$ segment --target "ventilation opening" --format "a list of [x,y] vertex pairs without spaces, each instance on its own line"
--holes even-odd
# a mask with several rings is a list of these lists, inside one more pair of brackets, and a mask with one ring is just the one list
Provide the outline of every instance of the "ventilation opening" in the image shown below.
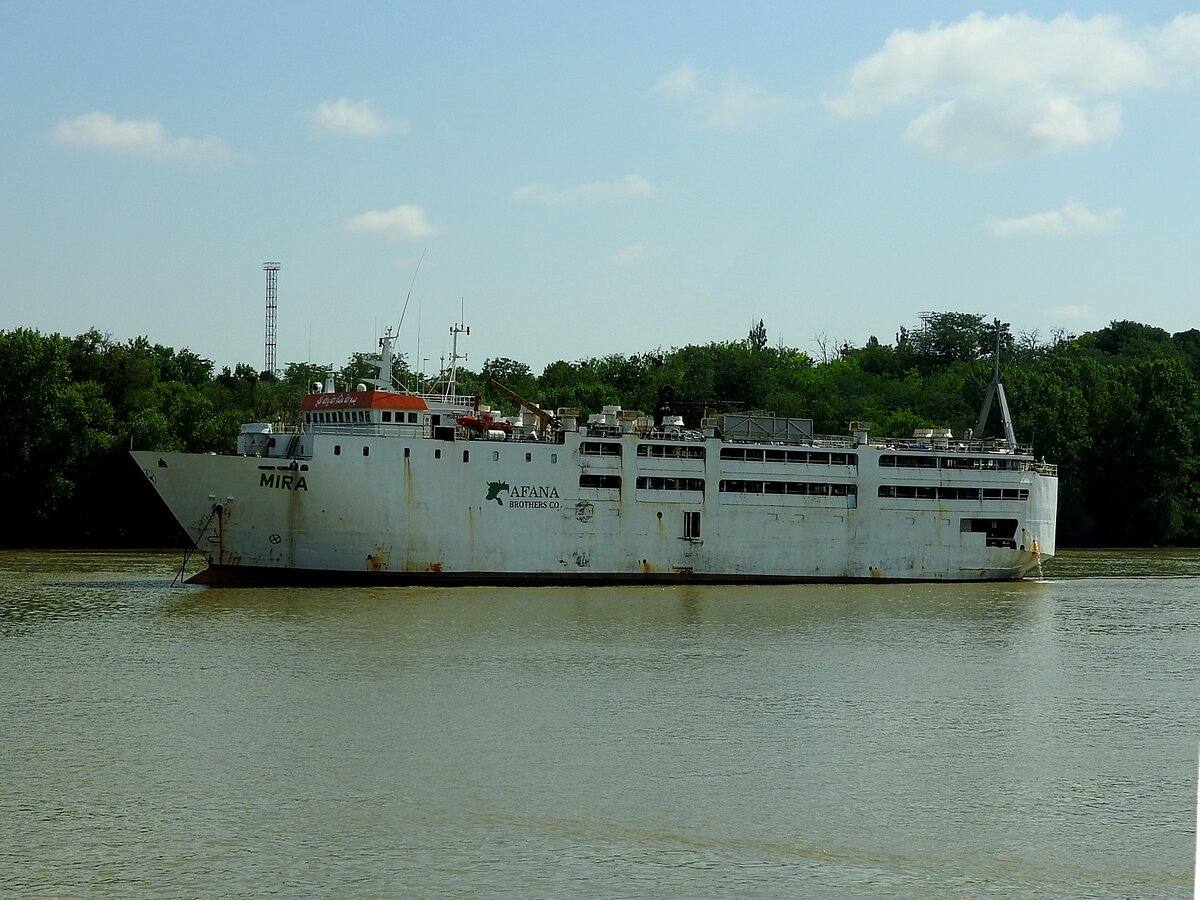
[[987,519],[965,518],[960,521],[960,531],[964,533],[984,533],[986,546],[1003,548],[1016,549],[1015,536],[1019,521],[1015,519]]

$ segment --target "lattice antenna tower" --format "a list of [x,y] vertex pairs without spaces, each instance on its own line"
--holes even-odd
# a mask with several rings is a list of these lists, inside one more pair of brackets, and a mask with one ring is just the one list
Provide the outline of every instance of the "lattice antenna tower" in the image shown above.
[[266,309],[265,332],[265,363],[264,372],[274,374],[276,370],[276,330],[277,308],[277,276],[281,267],[279,262],[266,262],[263,266],[266,276]]

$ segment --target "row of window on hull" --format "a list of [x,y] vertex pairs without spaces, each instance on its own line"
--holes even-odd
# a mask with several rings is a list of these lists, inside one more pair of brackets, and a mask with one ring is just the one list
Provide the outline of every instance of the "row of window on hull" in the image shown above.
[[[726,479],[719,482],[719,491],[725,493],[827,496],[854,496],[857,491],[856,485],[841,483],[820,483],[785,481],[753,481]],[[705,489],[705,480],[700,478],[640,476],[635,481],[636,490],[680,491],[702,493]],[[620,489],[622,480],[620,475],[585,473],[580,476],[579,483],[580,488]]]
[[[1026,501],[1029,497],[1029,489],[895,485],[883,485],[878,488],[878,497],[897,499],[979,501],[1003,500]],[[844,496],[854,496],[858,493],[856,484],[838,483],[724,479],[719,482],[719,491],[723,493],[770,495]],[[639,476],[635,483],[637,490],[653,490],[703,492],[705,488],[705,479],[696,478]],[[580,477],[579,486],[584,488],[621,489],[620,475],[584,473]]]
[[[856,466],[858,462],[857,453],[791,450],[767,448],[724,447],[719,456],[723,460],[753,462],[807,464],[818,465]],[[636,452],[640,458],[706,459],[706,449],[703,445],[687,444],[638,444]],[[623,450],[620,442],[596,441],[583,441],[580,445],[580,456],[599,456],[620,457]]]

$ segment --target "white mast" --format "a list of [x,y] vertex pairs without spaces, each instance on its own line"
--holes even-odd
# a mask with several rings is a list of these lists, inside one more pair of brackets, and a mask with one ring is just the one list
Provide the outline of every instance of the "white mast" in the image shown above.
[[380,357],[376,364],[378,368],[378,377],[374,379],[367,379],[368,383],[377,389],[389,391],[393,389],[392,374],[393,347],[395,342],[395,338],[389,326],[383,337],[379,339]]

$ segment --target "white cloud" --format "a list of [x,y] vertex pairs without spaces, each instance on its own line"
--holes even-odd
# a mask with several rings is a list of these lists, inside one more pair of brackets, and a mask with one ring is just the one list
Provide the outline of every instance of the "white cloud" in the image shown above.
[[1113,139],[1122,132],[1121,110],[1113,104],[1098,104],[1090,108],[1066,97],[1035,97],[1000,105],[968,99],[947,101],[914,118],[906,128],[905,139],[931,154],[965,164],[990,164],[1041,152],[1049,152]]
[[688,64],[683,64],[660,78],[653,89],[662,96],[677,98],[684,98],[692,96],[698,91],[699,71]]
[[426,210],[421,205],[403,204],[388,210],[364,212],[343,222],[343,230],[356,233],[376,234],[395,239],[411,239],[432,236],[443,233],[444,229],[433,225],[428,221]]
[[649,259],[653,253],[651,245],[645,242],[639,242],[628,246],[607,257],[608,264],[615,267],[625,267],[639,264]]
[[1162,28],[1137,29],[1112,14],[1083,19],[1069,13],[1046,21],[1024,14],[990,16],[976,11],[955,25],[934,25],[925,31],[899,30],[889,36],[880,51],[853,66],[845,90],[824,100],[831,111],[844,118],[866,118],[891,108],[911,105],[923,108],[908,124],[905,138],[930,153],[966,163],[988,163],[1111,140],[1122,132],[1121,109],[1113,98],[1139,90],[1159,90],[1180,85],[1200,67],[1200,15],[1182,15]]
[[700,71],[687,64],[683,64],[659,78],[654,87],[654,92],[666,98],[686,104],[695,116],[699,126],[706,129],[726,131],[743,130],[772,121],[799,108],[800,104],[793,99],[768,93],[762,86],[742,79],[730,72],[718,84],[710,84]]
[[1098,213],[1089,210],[1078,203],[1068,202],[1061,209],[1042,212],[1023,217],[1003,219],[991,218],[984,223],[985,229],[994,235],[1001,237],[1068,237],[1078,235],[1110,232],[1116,229],[1124,215],[1124,209],[1116,208]]
[[322,101],[312,112],[305,114],[317,129],[326,133],[356,137],[377,137],[389,133],[407,131],[408,123],[404,120],[390,120],[382,118],[374,109],[370,102],[366,100],[356,102],[344,98],[334,101]]
[[651,199],[657,195],[658,189],[644,177],[637,175],[628,175],[612,182],[590,182],[563,189],[559,189],[547,184],[529,184],[516,189],[511,195],[514,200],[556,204],[580,204],[626,200]]
[[224,142],[214,137],[199,139],[185,137],[169,138],[160,122],[154,119],[136,120],[120,120],[108,113],[96,111],[60,123],[53,129],[52,138],[59,142],[100,149],[116,154],[160,161],[175,161],[221,166],[232,162],[232,154]]
[[1186,70],[1192,70],[1200,66],[1200,14],[1181,14],[1161,29],[1154,37],[1154,47],[1168,63]]

